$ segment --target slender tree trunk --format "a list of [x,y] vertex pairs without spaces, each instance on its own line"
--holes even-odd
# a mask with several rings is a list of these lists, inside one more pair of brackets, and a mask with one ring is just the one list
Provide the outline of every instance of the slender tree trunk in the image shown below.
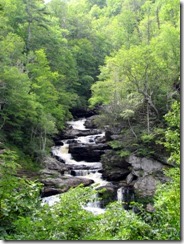
[[136,138],[137,138],[137,136],[132,127],[130,123],[130,121],[128,117],[128,123],[131,131]]
[[147,131],[149,135],[150,133],[150,122],[149,109],[149,104],[147,101]]

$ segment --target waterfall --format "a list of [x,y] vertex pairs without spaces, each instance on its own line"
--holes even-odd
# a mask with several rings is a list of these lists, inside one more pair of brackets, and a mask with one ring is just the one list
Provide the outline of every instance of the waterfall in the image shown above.
[[125,209],[129,209],[129,204],[135,200],[135,197],[133,189],[128,186],[124,186],[126,187],[120,187],[117,191],[117,200],[120,202],[122,202]]
[[118,189],[117,192],[117,199],[119,202],[123,202],[124,201],[123,196],[123,187],[122,187]]
[[95,214],[100,214],[105,212],[105,209],[101,208],[101,203],[99,199],[98,198],[98,193],[97,193],[93,195],[92,195],[90,203],[89,201],[86,206],[83,206],[84,210],[85,208],[86,210],[91,212]]
[[72,129],[83,130],[88,130],[84,125],[84,124],[86,120],[87,119],[83,118],[82,119],[75,121],[69,121],[66,123],[70,125],[74,128]]
[[[66,164],[73,166],[73,169],[66,173],[64,174],[66,175],[70,174],[71,176],[88,178],[93,180],[94,182],[92,185],[94,188],[107,185],[109,182],[106,181],[102,179],[102,175],[103,174],[98,171],[102,169],[102,164],[99,162],[95,162],[75,161],[72,157],[72,156],[69,152],[69,141],[67,140],[62,140],[63,145],[61,146],[56,146],[52,147],[52,154],[62,159],[65,163]],[[92,195],[91,201],[85,206],[83,206],[83,208],[94,213],[95,214],[103,213],[105,210],[100,207],[100,202],[98,198],[98,195],[94,195],[93,197]],[[99,138],[104,136],[105,134],[103,131],[102,133],[93,135],[80,136],[76,138],[75,137],[76,142],[86,144],[96,144],[95,142],[95,138],[99,137]],[[84,124],[86,120],[87,119],[78,119],[80,120],[67,122],[73,129],[80,130],[82,131],[87,130]],[[59,199],[58,195],[54,196],[44,198],[44,202],[46,202],[50,205],[53,205],[55,200],[57,202]],[[80,165],[80,169],[75,169],[76,165],[78,168]]]
[[[96,162],[76,161],[69,152],[70,143],[72,143],[70,139],[66,139],[62,141],[62,146],[56,146],[52,147],[52,155],[63,160],[66,165],[70,165],[70,170],[64,173],[67,177],[71,177],[86,178],[91,179],[95,182],[91,185],[94,189],[105,186],[109,185],[109,181],[103,180],[101,171],[102,169],[102,165],[100,162]],[[121,202],[123,207],[128,210],[130,202],[134,201],[134,194],[133,189],[129,186],[121,186],[117,191],[117,201]],[[74,143],[78,143],[84,145],[86,144],[93,148],[93,144],[96,144],[96,138],[100,139],[104,137],[105,133],[103,131],[102,133],[91,135],[79,136],[74,138]],[[95,214],[99,214],[105,211],[102,207],[103,203],[98,200],[98,194],[96,194],[91,197],[91,201],[85,206],[81,206],[85,209],[94,213]],[[73,129],[79,131],[83,131],[87,130],[84,124],[86,119],[78,119],[80,120],[67,122]],[[48,197],[43,198],[43,203],[46,202],[52,206],[55,202],[59,201],[59,195]]]
[[63,141],[63,146],[57,146],[52,147],[52,153],[53,155],[58,157],[62,159],[63,161],[64,159],[65,164],[78,165],[89,166],[93,168],[101,169],[102,166],[101,163],[97,162],[88,162],[82,161],[78,162],[73,159],[71,154],[67,151],[69,151],[69,143],[68,145],[67,140],[63,140],[62,143]]
[[60,194],[51,196],[47,197],[44,197],[42,200],[42,204],[46,203],[50,206],[54,205],[55,203],[60,201]]

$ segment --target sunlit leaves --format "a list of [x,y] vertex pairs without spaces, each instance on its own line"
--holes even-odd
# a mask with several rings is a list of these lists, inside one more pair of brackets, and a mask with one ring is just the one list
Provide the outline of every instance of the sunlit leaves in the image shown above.
[[172,104],[172,107],[170,111],[165,115],[165,118],[168,124],[168,127],[165,133],[165,137],[166,141],[164,144],[171,154],[170,161],[173,161],[177,163],[178,164],[180,164],[180,103],[176,101]]

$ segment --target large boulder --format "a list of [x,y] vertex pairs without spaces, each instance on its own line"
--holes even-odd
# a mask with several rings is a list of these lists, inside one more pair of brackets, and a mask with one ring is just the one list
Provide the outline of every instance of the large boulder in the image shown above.
[[44,168],[40,170],[39,174],[40,176],[40,182],[43,183],[43,188],[41,194],[42,197],[50,196],[68,191],[71,187],[75,187],[81,184],[85,186],[87,186],[93,183],[94,183],[94,181],[89,179],[72,177],[73,176],[65,175],[72,169],[72,165],[67,165],[61,162],[54,158],[50,157],[46,157],[42,163]]
[[160,182],[165,182],[169,180],[168,177],[165,176],[163,172],[164,165],[160,162],[151,158],[144,158],[146,157],[141,158],[134,155],[130,155],[127,159],[127,160],[131,166],[132,169],[130,174],[127,177],[127,181],[130,185],[132,179],[136,176],[136,180],[134,183],[134,188],[135,192],[138,196],[143,197],[153,196],[155,192],[157,183]]
[[56,171],[60,173],[61,174],[63,174],[70,169],[70,166],[65,164],[62,162],[53,157],[49,157],[49,156],[44,159],[42,165],[43,163],[44,170],[47,169],[47,171]]
[[67,191],[71,188],[74,187],[76,187],[81,184],[85,186],[88,186],[95,182],[94,181],[90,179],[84,178],[80,178],[69,176],[63,176],[55,178],[50,177],[46,178],[42,178],[41,181],[44,185],[41,195],[44,197],[53,195],[66,192]]
[[146,175],[146,176],[138,178],[139,179],[135,182],[134,186],[134,190],[136,194],[142,197],[144,197],[153,196],[154,194],[156,189],[156,185],[157,185],[159,181],[152,175]]
[[106,151],[101,160],[101,164],[102,162],[104,172],[103,173],[103,178],[104,178],[109,181],[116,181],[125,180],[127,176],[131,171],[130,167],[131,165],[123,158],[116,154],[112,151]]
[[69,153],[71,153],[73,158],[77,161],[95,162],[96,162],[100,161],[101,157],[105,152],[105,150],[109,149],[110,147],[109,145],[101,143],[97,144],[84,144],[80,143],[82,144],[70,144],[69,147]]
[[125,181],[127,186],[133,186],[136,195],[140,197],[153,196],[155,192],[157,183],[160,182],[162,183],[170,180],[164,175],[163,170],[165,164],[154,159],[150,158],[143,157],[143,158],[132,155],[126,158],[119,157],[115,152],[108,150],[102,157],[101,162],[103,166],[103,178],[110,181],[118,182]]
[[97,127],[95,124],[95,120],[97,117],[97,115],[93,115],[95,116],[92,116],[86,119],[85,123],[84,124],[86,128],[92,129],[96,129]]
[[143,157],[143,158],[138,157],[134,155],[130,155],[128,159],[128,163],[132,166],[132,173],[137,176],[139,177],[143,177],[147,175],[153,174],[155,172],[161,171],[163,167],[163,164],[153,159]]

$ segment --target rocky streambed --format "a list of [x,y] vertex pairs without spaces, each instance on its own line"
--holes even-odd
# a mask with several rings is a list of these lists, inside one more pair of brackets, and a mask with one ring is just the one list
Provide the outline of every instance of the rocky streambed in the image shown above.
[[148,158],[142,158],[132,155],[122,158],[116,155],[108,143],[115,135],[109,135],[108,131],[102,131],[96,128],[93,122],[94,116],[93,116],[86,119],[84,118],[68,122],[68,125],[65,131],[55,139],[55,145],[52,149],[51,153],[52,155],[44,160],[44,168],[41,172],[41,181],[44,185],[42,193],[42,197],[47,197],[68,191],[71,187],[75,187],[81,184],[85,186],[96,185],[98,189],[105,188],[104,196],[103,207],[110,201],[117,200],[129,202],[130,201],[135,200],[135,196],[142,197],[148,197],[153,196],[158,182],[164,182],[168,180],[163,173],[163,168],[167,166],[162,162]]

